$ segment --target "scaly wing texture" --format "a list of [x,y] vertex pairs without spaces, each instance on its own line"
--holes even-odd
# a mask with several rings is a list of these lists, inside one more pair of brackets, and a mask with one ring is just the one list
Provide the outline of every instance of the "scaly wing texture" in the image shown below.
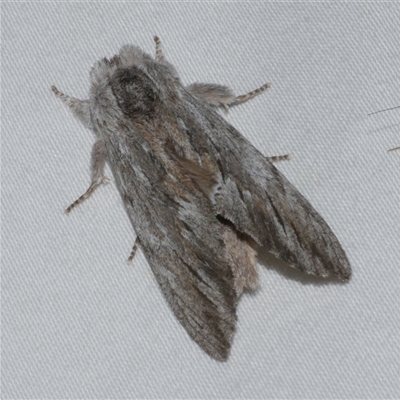
[[[156,164],[137,138],[134,140],[128,139],[126,144],[134,148],[135,159],[131,160],[122,153],[113,152],[115,157],[119,157],[123,165],[122,172],[114,171],[115,179],[120,181],[118,185],[121,189],[121,195],[147,258],[167,300],[179,320],[194,340],[210,355],[219,360],[225,360],[228,356],[236,321],[236,295],[233,289],[233,278],[231,270],[225,258],[224,246],[220,234],[220,226],[205,202],[182,190],[180,198],[176,197],[164,180],[168,180],[160,166]],[[140,200],[132,198],[128,193],[134,193]],[[127,190],[123,189],[132,186]]]
[[[176,122],[138,116],[133,118],[123,117],[118,119],[119,129],[108,133],[107,145],[108,155],[119,190],[145,254],[168,302],[177,317],[192,338],[210,355],[218,360],[225,360],[228,356],[236,321],[236,310],[237,296],[234,290],[233,275],[226,258],[225,247],[221,233],[221,225],[214,213],[209,198],[185,174],[182,158],[178,157],[174,145],[169,139],[176,133]],[[116,93],[117,99],[123,95],[120,84]],[[162,130],[157,130],[160,123],[165,125]],[[125,75],[124,82],[130,82]]]
[[196,133],[199,128],[192,116],[185,119],[185,124],[192,127],[191,134],[200,135],[208,134],[208,138],[204,140],[218,165],[222,176],[222,182],[215,194],[216,213],[233,223],[237,230],[248,235],[274,255],[291,266],[310,274],[321,276],[335,276],[345,280],[351,276],[351,268],[346,255],[335,235],[325,221],[293,185],[253,146],[234,128],[213,111],[212,108],[187,93],[185,99],[190,109],[189,115],[202,115],[202,132]]

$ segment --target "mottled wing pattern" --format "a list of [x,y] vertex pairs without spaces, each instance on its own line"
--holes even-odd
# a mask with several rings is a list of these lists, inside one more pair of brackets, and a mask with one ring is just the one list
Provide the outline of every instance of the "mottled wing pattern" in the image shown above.
[[[120,127],[118,132],[125,132],[117,137],[111,135],[107,144],[111,167],[118,165],[113,171],[119,190],[145,254],[168,302],[177,317],[193,339],[210,355],[218,360],[225,360],[228,356],[236,321],[236,310],[237,296],[234,290],[232,271],[226,259],[224,244],[220,233],[221,226],[211,207],[211,203],[203,192],[170,172],[175,168],[178,173],[182,168],[181,160],[175,157],[173,149],[168,150],[173,144],[167,141],[169,134],[176,124],[169,124],[153,115],[152,118],[144,118],[140,112],[137,117],[124,117],[118,121]],[[130,85],[129,73],[124,73],[123,84],[119,78],[118,90],[113,90],[118,100],[124,97],[124,85]],[[132,115],[130,105],[120,101],[119,105],[126,115]],[[164,130],[158,132],[155,126],[165,122]],[[159,161],[165,154],[169,154],[169,160]],[[129,148],[130,152],[123,152],[123,148]],[[165,169],[167,164],[171,170]],[[119,163],[112,162],[115,158]]]
[[[208,134],[208,138],[204,140],[218,165],[222,176],[222,183],[215,195],[216,213],[234,224],[237,230],[246,234],[274,255],[291,266],[307,273],[319,276],[335,276],[345,280],[351,276],[351,268],[345,253],[335,235],[325,221],[293,185],[248,141],[209,106],[187,93],[185,99],[190,111],[184,123],[192,128],[191,134],[198,136]],[[201,115],[203,128],[197,133],[198,125],[192,121],[197,115]]]

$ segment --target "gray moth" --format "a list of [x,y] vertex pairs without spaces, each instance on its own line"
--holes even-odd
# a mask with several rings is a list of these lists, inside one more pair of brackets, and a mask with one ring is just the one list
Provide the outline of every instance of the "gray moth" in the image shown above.
[[87,192],[68,208],[67,212],[87,198],[96,188],[107,180],[104,174],[105,162],[109,164],[126,210],[137,236],[131,255],[131,260],[137,248],[141,247],[170,307],[191,338],[210,356],[222,362],[228,358],[237,319],[236,310],[239,297],[245,289],[254,289],[258,282],[256,252],[261,246],[290,266],[310,274],[349,280],[351,273],[350,264],[337,238],[324,220],[303,196],[271,163],[277,158],[266,158],[218,113],[217,108],[243,102],[266,90],[268,84],[246,95],[236,97],[228,87],[217,84],[195,83],[188,86],[183,85],[174,66],[165,59],[159,39],[155,37],[155,58],[133,45],[125,45],[116,56],[98,61],[91,70],[89,99],[81,100],[65,95],[52,85],[53,92],[96,137],[91,156],[91,184]]

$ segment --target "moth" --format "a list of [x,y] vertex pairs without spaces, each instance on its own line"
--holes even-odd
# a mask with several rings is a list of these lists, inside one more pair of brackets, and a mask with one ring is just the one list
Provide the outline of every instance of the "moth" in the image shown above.
[[109,164],[126,210],[137,236],[130,258],[134,256],[136,249],[141,247],[170,307],[191,338],[210,356],[219,361],[228,359],[237,320],[236,309],[239,297],[245,289],[254,289],[258,284],[257,251],[261,246],[287,264],[306,273],[324,277],[333,276],[347,281],[351,274],[350,264],[337,238],[324,220],[303,196],[273,165],[274,158],[268,159],[263,155],[218,113],[217,109],[244,102],[267,89],[268,84],[243,96],[235,96],[230,88],[218,84],[196,83],[186,86],[182,84],[175,68],[164,56],[159,39],[155,37],[155,57],[150,56],[136,46],[126,45],[112,58],[99,60],[91,70],[89,99],[81,100],[65,95],[52,85],[53,92],[96,137],[91,156],[91,183],[89,189],[65,211],[68,212],[91,195],[96,188],[107,180],[104,174],[105,162]]

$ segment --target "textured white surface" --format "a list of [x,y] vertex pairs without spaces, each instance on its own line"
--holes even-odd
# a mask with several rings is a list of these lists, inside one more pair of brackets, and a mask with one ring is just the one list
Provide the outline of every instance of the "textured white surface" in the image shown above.
[[[400,145],[400,110],[367,117],[367,113],[400,104],[399,60],[400,4],[351,4],[139,3],[60,4],[10,3],[2,5],[2,69],[1,73],[2,173],[1,213],[2,243],[2,398],[309,398],[398,398],[400,394],[400,293],[400,152],[387,153],[387,149]],[[98,190],[93,197],[67,216],[62,211],[86,189],[89,182],[89,156],[93,138],[50,91],[51,84],[71,95],[85,99],[88,90],[90,66],[99,58],[113,55],[125,43],[135,44],[150,53],[154,52],[153,35],[160,35],[168,59],[176,66],[184,82],[201,81],[228,84],[240,95],[268,81],[273,85],[266,93],[230,111],[226,118],[266,155],[291,153],[294,159],[277,165],[327,220],[347,252],[354,271],[350,284],[327,283],[306,277],[262,256],[260,290],[242,297],[238,311],[238,327],[229,361],[223,364],[213,361],[194,344],[169,310],[141,250],[131,266],[125,264],[135,237],[113,183]]]

